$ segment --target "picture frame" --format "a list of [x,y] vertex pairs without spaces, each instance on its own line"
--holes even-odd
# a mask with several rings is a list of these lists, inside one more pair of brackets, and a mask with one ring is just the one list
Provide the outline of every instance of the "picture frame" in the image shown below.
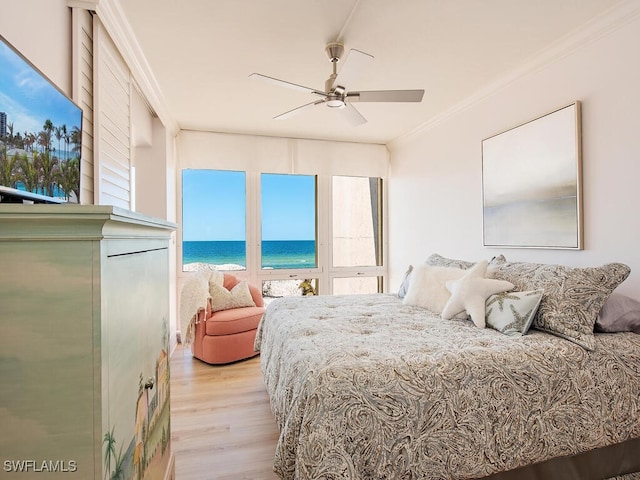
[[579,101],[575,102],[512,128],[482,140],[483,246],[490,247],[569,249],[581,250],[583,246],[582,201],[581,105]]

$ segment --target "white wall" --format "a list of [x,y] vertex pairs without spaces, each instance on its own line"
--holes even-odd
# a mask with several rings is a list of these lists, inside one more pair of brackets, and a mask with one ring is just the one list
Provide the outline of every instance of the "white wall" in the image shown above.
[[[637,210],[640,205],[640,24],[637,14],[635,19],[618,19],[593,33],[588,41],[504,85],[490,94],[445,117],[415,134],[390,145],[391,161],[389,188],[390,273],[392,290],[397,289],[408,264],[421,262],[430,254],[436,252],[446,256],[471,260],[486,259],[502,252],[508,260],[566,264],[574,266],[594,266],[616,261],[627,263],[633,269],[630,276],[617,291],[640,299],[640,215]],[[584,250],[502,249],[482,247],[481,140],[570,103],[576,100],[582,101],[584,240]]]

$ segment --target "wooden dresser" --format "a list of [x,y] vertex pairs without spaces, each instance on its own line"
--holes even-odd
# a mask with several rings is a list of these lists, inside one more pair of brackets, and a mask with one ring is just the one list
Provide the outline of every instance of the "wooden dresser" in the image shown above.
[[21,205],[1,204],[0,209],[0,457],[0,478],[13,478],[12,473],[22,471],[16,478],[131,479],[173,479],[174,464],[170,440],[169,375],[169,242],[175,224],[109,206],[71,205]]

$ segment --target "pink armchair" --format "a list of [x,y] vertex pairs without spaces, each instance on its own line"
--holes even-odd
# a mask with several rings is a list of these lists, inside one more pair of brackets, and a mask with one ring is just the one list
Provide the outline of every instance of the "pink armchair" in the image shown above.
[[[253,348],[258,324],[265,310],[264,303],[261,292],[256,286],[248,285],[255,307],[245,307],[212,312],[210,302],[206,309],[199,312],[195,328],[194,340],[191,347],[194,357],[211,364],[225,364],[249,358],[257,355]],[[229,291],[240,281],[234,275],[225,273],[223,286]]]

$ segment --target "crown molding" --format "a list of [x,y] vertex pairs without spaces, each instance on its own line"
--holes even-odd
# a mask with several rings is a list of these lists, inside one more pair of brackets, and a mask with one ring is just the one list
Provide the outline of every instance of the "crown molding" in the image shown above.
[[634,21],[640,17],[640,0],[626,0],[599,15],[577,29],[569,33],[548,47],[528,59],[524,64],[497,80],[480,89],[470,96],[410,131],[390,141],[387,146],[390,151],[409,143],[427,131],[439,125],[451,117],[475,105],[518,80],[576,51],[590,43]]
[[67,6],[71,8],[78,8],[90,11],[95,11],[99,0],[67,0]]
[[179,125],[166,106],[163,93],[128,21],[118,2],[114,0],[67,0],[67,6],[81,8],[95,12],[109,34],[129,68],[135,84],[143,95],[151,108],[159,118],[172,136],[176,136],[180,129]]

